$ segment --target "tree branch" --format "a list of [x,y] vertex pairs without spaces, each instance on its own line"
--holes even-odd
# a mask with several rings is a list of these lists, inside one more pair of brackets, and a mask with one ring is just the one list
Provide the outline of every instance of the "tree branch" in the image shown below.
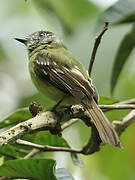
[[82,150],[77,150],[69,148],[63,147],[52,146],[46,145],[41,145],[33,143],[19,139],[17,139],[16,142],[17,144],[27,146],[36,148],[45,152],[59,151],[70,152],[78,153],[82,153]]
[[1,146],[10,142],[14,141],[25,134],[29,134],[27,133],[39,130],[47,130],[55,127],[57,122],[57,121],[56,117],[54,113],[49,111],[44,112],[38,114],[38,115],[26,121],[22,122],[11,128],[1,133],[0,134],[0,146]]
[[102,31],[95,39],[94,47],[93,48],[91,57],[88,71],[90,77],[91,75],[92,70],[96,55],[97,51],[98,48],[101,41],[103,34],[104,36],[105,31],[107,31],[109,23],[107,22],[105,22],[105,25],[103,30]]
[[62,128],[62,131],[69,127],[75,123],[78,122],[79,119],[72,119],[62,125],[61,130]]
[[135,104],[135,98],[130,99],[126,100],[116,103],[114,104]]
[[99,105],[99,106],[103,111],[107,110],[105,111],[110,110],[114,110],[118,109],[116,110],[125,109],[135,109],[135,105],[131,104],[126,104],[116,103],[118,104],[106,105]]
[[33,157],[38,153],[40,152],[40,149],[37,149],[35,148],[31,150],[23,159],[28,159]]
[[119,137],[122,133],[123,132],[124,132],[127,127],[131,125],[135,122],[135,110],[132,110],[131,112],[120,121],[113,121],[114,129],[115,127],[117,134],[118,132]]
[[[33,111],[34,117],[24,122],[22,122],[0,134],[0,146],[12,142],[29,146],[36,148],[36,149],[29,153],[25,158],[28,158],[34,156],[37,152],[42,151],[60,151],[73,152],[85,154],[91,154],[98,151],[100,148],[101,140],[99,136],[98,132],[94,125],[91,122],[86,110],[85,110],[83,106],[79,105],[72,105],[72,106],[65,108],[62,109],[57,112],[46,111],[39,107]],[[57,126],[60,126],[60,122],[65,121],[66,118],[67,122],[59,129],[58,130],[62,131],[66,128],[70,126],[74,123],[78,121],[78,119],[81,119],[86,125],[91,127],[91,136],[88,142],[82,149],[83,150],[76,150],[69,148],[62,147],[46,146],[40,145],[25,141],[20,140],[19,138],[26,134],[37,131],[42,130],[48,130],[57,129]],[[114,121],[112,122],[116,130],[119,135],[130,125],[134,122],[135,122],[135,109],[124,118],[120,121]],[[100,106],[103,110],[122,109],[131,109],[135,108],[135,105],[131,104],[125,104],[120,102],[112,105],[100,105]],[[127,100],[126,103],[128,102]]]

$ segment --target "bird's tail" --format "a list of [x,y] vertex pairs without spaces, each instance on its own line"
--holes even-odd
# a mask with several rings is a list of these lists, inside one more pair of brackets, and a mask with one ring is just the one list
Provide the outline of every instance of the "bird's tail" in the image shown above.
[[119,137],[114,128],[107,118],[102,111],[98,106],[94,100],[94,98],[91,102],[91,108],[88,108],[87,110],[92,120],[92,121],[96,127],[99,133],[99,135],[103,143],[105,143],[113,145],[118,147],[122,147],[120,141]]

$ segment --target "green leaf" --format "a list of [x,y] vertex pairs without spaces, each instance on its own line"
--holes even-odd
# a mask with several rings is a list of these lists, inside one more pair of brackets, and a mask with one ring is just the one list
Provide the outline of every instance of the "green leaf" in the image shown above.
[[[56,135],[52,135],[50,132],[46,131],[43,131],[38,133],[35,135],[35,139],[34,137],[32,142],[43,145],[57,146],[60,147],[70,147],[66,140],[63,138]],[[83,167],[84,163],[83,165],[83,162],[79,156],[75,153],[71,153],[71,157],[73,161],[74,164],[80,167]],[[29,140],[28,138],[27,140]]]
[[117,53],[116,56],[114,63],[113,70],[112,69],[111,85],[111,92],[113,93],[115,87],[118,80],[120,74],[124,65],[132,51],[135,45],[135,25],[134,25],[130,32],[127,34],[126,34],[121,43]]
[[0,176],[4,176],[12,178],[24,178],[36,180],[56,180],[56,178],[54,174],[55,162],[54,160],[50,159],[25,159],[21,160],[11,160],[7,161],[1,166],[0,167]]
[[[63,138],[56,135],[52,135],[49,131],[40,131],[42,132],[38,132],[34,134],[28,135],[26,135],[22,138],[25,140],[38,144],[43,145],[47,145],[61,147],[70,147],[67,141]],[[73,161],[74,164],[80,167],[83,167],[83,162],[80,157],[76,154],[75,153],[71,153],[71,157]],[[19,146],[22,148],[23,148],[23,146]],[[24,148],[25,150],[25,145]]]
[[57,16],[60,21],[67,32],[70,32],[76,28],[87,19],[87,20],[91,20],[90,19],[94,13],[98,11],[97,10],[96,6],[95,6],[87,0],[50,0],[35,0],[34,2],[40,7],[40,11],[42,10],[45,15],[45,13],[49,14],[51,11],[51,15],[52,13],[56,16],[55,17]]
[[0,123],[0,128],[3,128],[8,126],[17,124],[18,123],[26,120],[32,117],[32,116],[28,109],[26,108],[21,108],[23,109],[19,109],[15,111],[15,112],[8,116],[2,121]]
[[71,153],[71,157],[75,165],[77,165],[79,167],[84,167],[84,164],[81,158],[75,153]]
[[135,21],[135,4],[134,0],[120,0],[112,6],[106,10],[101,18],[102,22],[107,21],[108,21],[114,24],[122,23],[133,22]]
[[6,144],[8,145],[5,145],[1,147],[0,148],[0,154],[5,156],[9,158],[17,158],[24,157],[26,154],[26,152],[22,151],[21,150],[18,146],[17,148],[15,145]]
[[74,180],[73,176],[65,169],[63,168],[58,168],[60,169],[56,169],[55,175],[56,175],[57,180]]
[[36,136],[34,142],[38,144],[41,144],[53,146],[58,146],[69,147],[69,146],[65,139],[56,135],[53,135],[49,132],[45,131],[43,132],[39,132]]
[[52,135],[49,131],[41,131],[39,132],[31,135],[27,135],[23,137],[24,140],[31,141],[31,142],[43,145],[57,146],[62,147],[60,146],[65,147],[69,147],[69,146],[65,139],[56,135]]
[[99,100],[99,104],[106,105],[113,104],[119,102],[118,100],[108,97],[106,97],[100,96]]
[[131,110],[112,110],[114,111],[110,111],[106,112],[106,115],[110,121],[118,120],[116,121],[118,121],[124,118],[130,111]]
[[[42,145],[48,145],[52,146],[65,147],[70,147],[69,145],[64,138],[60,137],[56,135],[52,135],[49,131],[39,131],[41,132],[31,133],[33,134],[28,134],[22,137],[21,139],[34,143]],[[14,145],[18,148],[20,148],[26,150],[30,150],[33,148],[21,145],[16,145],[18,144]]]

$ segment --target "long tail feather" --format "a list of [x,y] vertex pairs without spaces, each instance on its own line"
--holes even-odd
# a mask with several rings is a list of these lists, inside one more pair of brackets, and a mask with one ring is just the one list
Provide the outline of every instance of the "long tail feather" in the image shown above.
[[91,103],[91,108],[88,108],[87,111],[88,111],[91,118],[99,133],[99,135],[101,139],[103,142],[104,143],[112,144],[113,145],[118,147],[122,147],[120,141],[120,140],[117,133],[116,132],[114,128],[107,118],[102,111],[98,106],[94,100],[92,100]]

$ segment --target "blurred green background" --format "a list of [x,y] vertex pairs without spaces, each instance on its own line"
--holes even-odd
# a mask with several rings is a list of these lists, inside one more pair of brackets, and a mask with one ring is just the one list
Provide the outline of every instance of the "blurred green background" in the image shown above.
[[[1,0],[0,7],[0,119],[2,119],[9,113],[20,107],[24,107],[28,106],[32,99],[40,102],[42,98],[37,94],[37,90],[31,82],[28,70],[28,62],[27,51],[25,47],[14,40],[15,37],[19,38],[23,38],[36,31],[41,30],[47,30],[55,32],[63,39],[64,43],[82,62],[87,68],[89,63],[90,56],[94,42],[95,36],[104,25],[103,21],[99,21],[100,17],[102,17],[105,10],[111,5],[112,1],[94,1],[80,0],[76,1],[68,0],[64,0],[64,4],[61,0],[26,0],[28,1],[20,0]],[[124,149],[118,149],[107,145],[102,147],[101,151],[90,156],[81,156],[84,162],[84,168],[76,167],[72,162],[70,156],[66,153],[55,153],[55,158],[57,161],[57,167],[66,167],[77,180],[115,180],[119,179],[126,180],[135,180],[135,125],[131,125],[133,126],[128,128],[121,138]],[[96,57],[96,61],[93,68],[92,77],[101,97],[102,96],[111,97],[110,90],[110,82],[113,64],[117,51],[121,41],[125,35],[130,29],[132,25],[131,23],[124,23],[111,26],[104,36],[101,43]],[[134,98],[135,94],[135,60],[135,51],[133,50],[128,59],[119,77],[114,93],[113,98],[120,100],[131,98]],[[71,146],[78,148],[85,144],[89,135],[89,129],[84,126],[83,123],[78,123],[64,131],[64,136]],[[119,119],[120,118],[111,114],[109,116],[112,121],[115,118]],[[115,16],[111,16],[112,20],[116,18]],[[44,103],[42,99],[42,103],[48,104],[48,100]],[[120,110],[117,114],[121,117]]]

